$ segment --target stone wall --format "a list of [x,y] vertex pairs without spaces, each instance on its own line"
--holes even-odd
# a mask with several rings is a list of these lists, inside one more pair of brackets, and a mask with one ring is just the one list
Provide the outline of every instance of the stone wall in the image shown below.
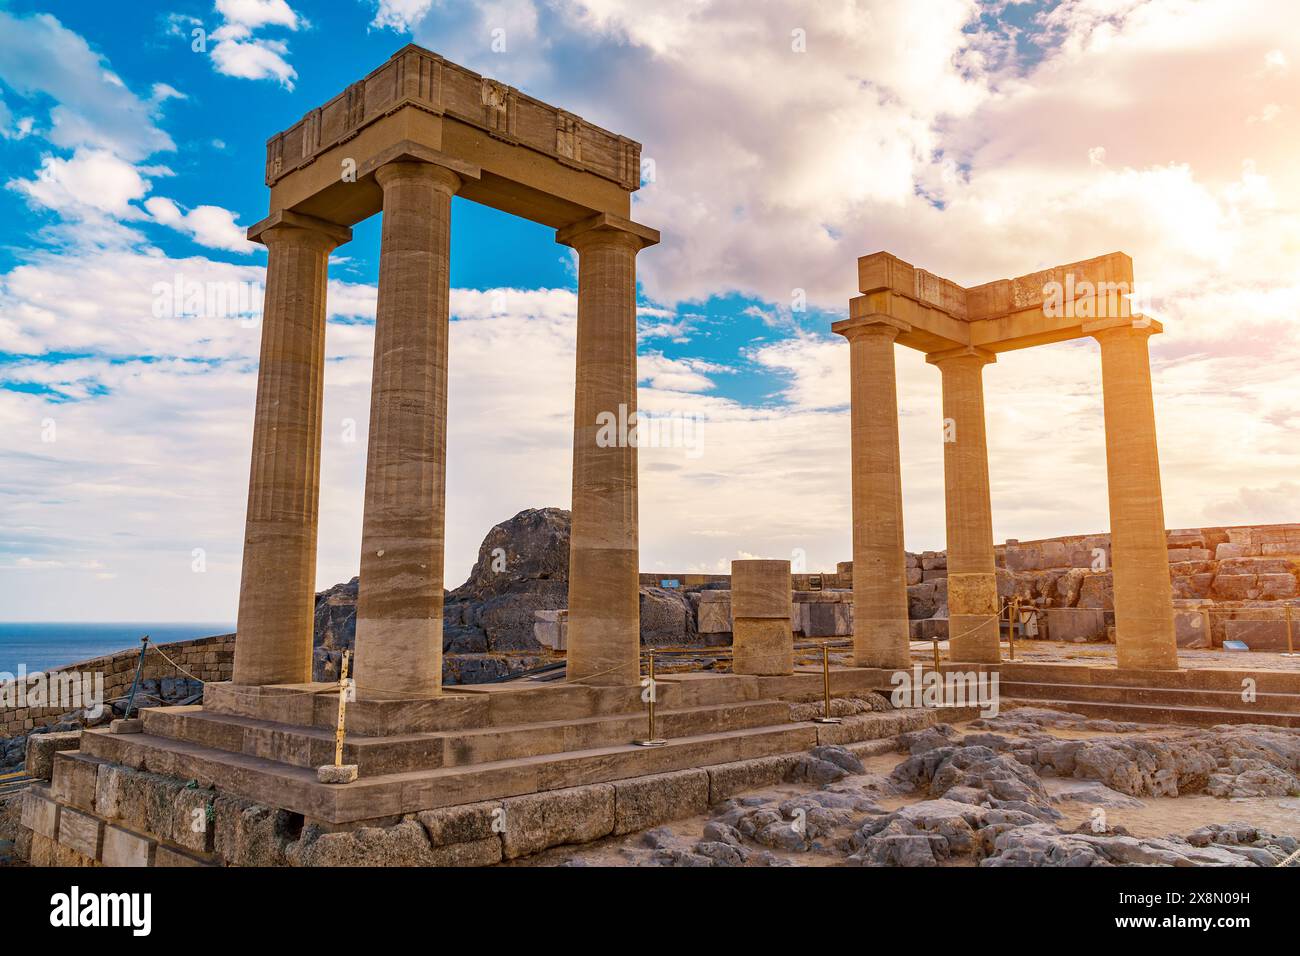
[[[233,660],[234,634],[229,634],[153,646],[146,656],[142,679],[148,685],[143,689],[146,696],[136,700],[140,706],[159,702],[149,697],[168,697],[162,686],[164,681],[188,680],[187,675],[168,662],[159,651],[164,653],[200,681],[230,681]],[[49,675],[103,675],[103,696],[108,701],[128,694],[134,678],[140,651],[136,646],[112,654],[51,669]],[[0,737],[13,737],[52,722],[69,713],[74,707],[57,706],[0,706]],[[0,685],[0,701],[17,701],[21,695],[15,681]],[[26,699],[38,682],[36,675],[28,675],[21,696]]]

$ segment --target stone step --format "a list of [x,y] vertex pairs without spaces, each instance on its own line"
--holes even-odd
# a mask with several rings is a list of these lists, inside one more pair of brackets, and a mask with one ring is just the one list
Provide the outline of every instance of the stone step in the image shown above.
[[1243,678],[1253,678],[1259,693],[1300,694],[1300,660],[1295,670],[1272,670],[1252,669],[1248,661],[1243,660],[1239,668],[1186,668],[1176,671],[1149,671],[1117,668],[1109,665],[1026,662],[1002,662],[998,667],[1003,681],[1068,684],[1101,684],[1112,686],[1221,691],[1240,691]]
[[[538,684],[518,683],[448,687],[442,697],[427,700],[407,701],[360,700],[347,704],[348,729],[361,736],[392,736],[402,734],[429,733],[590,717],[644,713],[640,686],[600,687],[559,683]],[[332,731],[337,723],[338,689],[334,684],[315,684],[243,687],[224,682],[205,685],[204,707],[207,711],[296,726],[309,726]],[[760,701],[758,679],[741,675],[669,675],[658,680],[658,702],[665,710]]]
[[[534,722],[516,725],[386,737],[346,736],[343,762],[357,765],[362,776],[472,764],[545,753],[558,753],[633,742],[648,735],[644,708],[641,713]],[[210,713],[199,707],[150,708],[143,711],[145,732],[157,736],[187,741],[215,749],[255,756],[298,767],[314,768],[334,761],[335,737],[333,730],[294,726],[230,714]],[[657,724],[660,735],[680,737],[778,724],[789,719],[789,704],[778,701],[749,701],[741,703],[658,710]]]
[[[333,824],[379,819],[434,808],[808,750],[818,743],[819,726],[811,723],[783,724],[668,739],[662,747],[622,745],[375,776],[337,787],[318,783],[314,770],[150,734],[114,735],[99,729],[84,732],[77,761],[105,760],[222,789],[257,802],[299,813],[310,819]],[[843,724],[833,728],[843,734]]]
[[1241,691],[1116,686],[1100,684],[1065,684],[1001,680],[999,689],[1002,696],[1017,698],[1029,697],[1087,702],[1157,706],[1200,707],[1209,709],[1253,713],[1261,712],[1300,715],[1300,694],[1257,693],[1254,701],[1243,701]]
[[[1222,724],[1263,724],[1287,727],[1300,727],[1300,714],[1265,711],[1248,711],[1223,709],[1200,706],[1133,704],[1075,700],[1017,695],[1014,699],[1018,704],[1066,711],[1096,718],[1147,723],[1211,726]],[[1011,696],[1005,695],[1004,703]]]

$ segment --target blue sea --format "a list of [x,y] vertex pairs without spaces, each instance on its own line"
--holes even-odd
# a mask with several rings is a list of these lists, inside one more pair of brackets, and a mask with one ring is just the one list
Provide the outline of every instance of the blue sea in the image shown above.
[[232,633],[235,629],[232,623],[0,623],[0,673],[16,674],[21,664],[30,673],[77,662],[130,648],[139,648],[141,636],[148,635],[152,643],[165,643],[215,635]]

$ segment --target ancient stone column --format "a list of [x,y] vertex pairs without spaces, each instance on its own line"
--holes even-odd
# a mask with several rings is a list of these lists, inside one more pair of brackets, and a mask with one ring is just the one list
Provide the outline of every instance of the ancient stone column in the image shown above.
[[793,673],[792,591],[791,564],[788,560],[738,560],[731,563],[731,587],[733,630],[733,673],[751,675],[788,675]]
[[876,316],[854,317],[833,324],[833,331],[846,337],[850,343],[854,648],[854,663],[861,667],[906,668],[909,662],[909,635],[894,348],[895,338],[908,327],[896,320]]
[[1107,462],[1118,667],[1141,669],[1178,669],[1148,347],[1148,337],[1163,328],[1153,320],[1118,319],[1095,322],[1083,328],[1100,342]]
[[998,663],[1000,655],[995,555],[992,526],[982,378],[983,366],[996,360],[995,354],[977,348],[963,347],[927,356],[927,361],[939,368],[942,378],[943,425],[950,658],[957,662]]
[[305,682],[311,680],[328,253],[351,238],[350,229],[285,211],[250,229],[250,237],[267,245],[268,257],[233,677],[235,684],[256,685]]
[[637,401],[635,258],[639,250],[658,241],[658,232],[609,214],[601,214],[558,231],[557,241],[577,249],[579,262],[575,407],[572,485],[567,679],[594,685],[630,685],[639,682],[638,474],[635,424]]
[[451,202],[461,179],[447,168],[423,162],[393,162],[378,169],[376,179],[383,190],[382,233],[356,635],[356,687],[358,698],[405,699],[433,697],[441,691],[446,425],[449,321],[449,254]]

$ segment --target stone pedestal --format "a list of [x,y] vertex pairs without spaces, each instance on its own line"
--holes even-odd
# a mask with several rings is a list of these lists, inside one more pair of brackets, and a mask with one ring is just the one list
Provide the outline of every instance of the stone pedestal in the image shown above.
[[636,437],[636,256],[639,250],[658,241],[658,232],[606,213],[558,231],[557,240],[578,250],[579,273],[568,632],[567,679],[594,685],[628,685],[637,683],[640,675],[637,458]]
[[861,667],[906,668],[909,661],[908,618],[894,350],[896,337],[908,326],[883,317],[855,317],[834,324],[831,330],[849,339],[851,370],[851,413],[854,664]]
[[956,662],[997,663],[1000,659],[995,553],[993,539],[982,380],[983,366],[996,360],[996,356],[981,349],[965,347],[929,355],[926,360],[938,367],[942,376],[943,423],[950,656]]
[[304,216],[283,212],[250,237],[267,245],[268,259],[233,678],[235,684],[252,685],[304,682],[311,678],[328,259],[330,251],[352,237],[349,229]]
[[793,635],[791,627],[792,602],[790,562],[781,560],[744,560],[731,563],[733,626],[733,672],[737,674],[758,675],[787,675],[793,673]]
[[1149,335],[1162,330],[1156,321],[1139,319],[1098,322],[1084,328],[1100,342],[1102,371],[1116,625],[1117,663],[1120,668],[1169,669],[1178,668],[1148,348]]
[[449,317],[449,254],[451,201],[461,179],[445,167],[421,162],[395,162],[380,168],[375,176],[384,193],[380,267],[356,635],[355,676],[357,697],[379,699],[431,697],[441,690],[446,426]]

